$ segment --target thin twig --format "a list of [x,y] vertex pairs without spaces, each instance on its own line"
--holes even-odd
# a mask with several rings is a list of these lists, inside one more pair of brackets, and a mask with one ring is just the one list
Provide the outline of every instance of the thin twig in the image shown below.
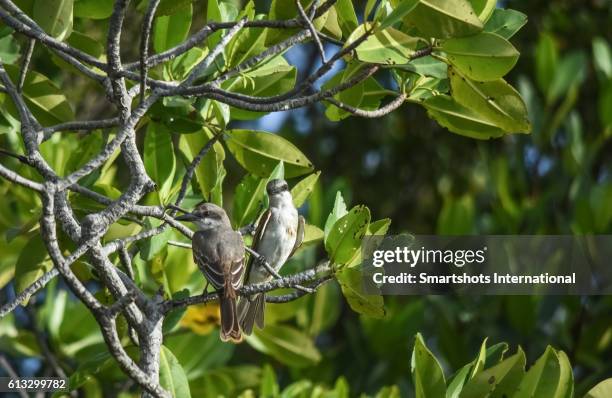
[[27,73],[36,42],[36,39],[30,39],[22,62],[20,74],[17,87],[18,92],[21,93],[25,82]]
[[[317,46],[320,57],[321,57],[322,63],[326,63],[326,59],[324,47],[318,35],[316,28],[310,18],[306,13],[302,5],[300,0],[295,0],[301,18],[307,26],[310,31],[313,38]],[[316,4],[319,0],[315,0],[314,5],[313,3],[313,8],[316,8]]]

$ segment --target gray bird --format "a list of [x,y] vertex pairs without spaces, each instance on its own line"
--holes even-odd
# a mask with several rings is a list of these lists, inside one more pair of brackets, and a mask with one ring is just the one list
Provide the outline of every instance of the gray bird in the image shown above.
[[221,320],[220,338],[224,341],[240,342],[242,338],[240,330],[236,307],[237,294],[236,290],[240,287],[244,269],[245,248],[241,235],[232,229],[228,216],[222,208],[212,203],[200,203],[193,212],[185,214],[175,219],[193,222],[199,229],[194,235],[192,239],[193,257],[195,262],[206,278],[218,291],[219,297]]
[[[304,219],[299,215],[294,205],[286,181],[281,179],[274,179],[269,182],[266,188],[269,199],[269,207],[260,218],[251,248],[261,256],[277,273],[301,244],[304,236]],[[265,293],[260,293],[246,297],[241,297],[238,304],[238,311],[240,323],[243,333],[251,335],[254,323],[261,329],[264,325]],[[268,270],[251,255],[247,264],[244,283],[248,284],[264,282],[272,278]]]

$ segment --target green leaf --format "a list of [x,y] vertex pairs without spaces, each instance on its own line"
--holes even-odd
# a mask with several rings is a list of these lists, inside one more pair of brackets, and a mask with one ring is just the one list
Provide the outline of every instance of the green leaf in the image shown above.
[[[256,69],[247,72],[223,83],[222,87],[230,91],[257,97],[263,97],[279,95],[291,90],[295,85],[297,75],[297,71],[295,67],[290,65],[282,56],[277,56],[265,62]],[[262,112],[255,112],[232,107],[231,112],[232,118],[240,120],[247,120],[256,119],[266,114]]]
[[476,82],[464,76],[458,71],[453,68],[449,68],[449,72],[453,98],[458,103],[481,115],[502,129],[508,132],[530,132],[531,128],[527,115],[527,110],[525,104],[517,91],[502,79],[488,82]]
[[66,38],[71,35],[73,24],[73,0],[35,0],[33,7],[33,18],[46,33],[62,42]]
[[314,244],[322,241],[324,236],[324,232],[319,228],[315,226],[310,224],[305,224],[305,231],[304,238],[301,246],[306,246]]
[[473,233],[474,225],[474,207],[473,198],[466,194],[460,198],[456,199],[450,197],[445,199],[443,207],[439,215],[438,220],[437,233],[443,235],[457,235]]
[[171,15],[157,17],[154,24],[153,45],[156,52],[162,52],[171,48],[183,42],[187,36],[191,27],[193,11],[191,5]]
[[358,25],[358,21],[353,4],[352,0],[338,0],[334,6],[335,10],[336,10],[338,22],[341,28],[343,36],[347,37],[356,29]]
[[555,72],[549,87],[547,94],[547,99],[550,104],[564,95],[573,87],[579,86],[586,77],[587,67],[587,56],[581,51],[575,51],[563,57],[556,67]]
[[180,364],[172,352],[166,347],[162,345],[160,353],[160,371],[159,378],[161,387],[170,393],[173,397],[188,398],[191,396],[188,381],[184,371]]
[[30,239],[21,252],[17,261],[15,269],[15,290],[17,294],[21,293],[30,285],[46,272],[50,270],[52,265],[47,254],[46,247],[40,235],[36,234]]
[[333,264],[345,264],[349,263],[361,246],[361,242],[367,231],[371,217],[369,209],[365,206],[355,206],[345,215],[336,221],[329,232],[325,240],[325,247],[330,259]]
[[516,398],[547,397],[555,397],[561,374],[561,367],[558,356],[554,349],[548,346],[545,352],[528,371],[518,387],[517,392],[511,397]]
[[429,117],[433,118],[442,126],[454,133],[477,139],[487,139],[500,137],[506,133],[482,116],[471,110],[459,104],[449,96],[445,95],[438,95],[429,98],[423,102],[423,106],[428,110]]
[[497,0],[469,0],[474,11],[478,17],[482,22],[486,22],[490,18],[496,7]]
[[[370,63],[391,65],[402,64],[407,64],[410,60],[416,49],[420,39],[409,36],[402,32],[393,28],[389,27],[384,29],[378,29],[356,48],[357,58],[361,61]],[[354,30],[347,41],[348,45],[363,35],[365,31],[372,28],[372,24],[366,23]]]
[[8,34],[0,39],[0,58],[4,65],[9,64],[14,64],[20,57],[20,48],[19,44],[15,38],[12,34]]
[[294,206],[297,208],[301,207],[308,198],[312,192],[318,180],[321,173],[322,172],[318,171],[314,173],[309,175],[301,180],[291,189],[291,193],[293,201]]
[[415,392],[416,398],[444,397],[446,389],[444,375],[439,363],[426,346],[420,333],[417,335],[411,361],[411,366],[412,380],[415,387]]
[[382,295],[378,294],[369,294],[364,291],[363,282],[363,274],[360,269],[345,267],[336,273],[336,278],[340,286],[344,296],[352,310],[360,314],[375,318],[383,318],[387,315],[384,306],[384,299]]
[[172,137],[169,131],[162,125],[150,121],[144,141],[144,163],[147,173],[157,185],[157,190],[161,204],[167,203],[171,191],[176,168],[176,164],[172,141]]
[[172,62],[170,68],[170,72],[172,76],[173,80],[178,80],[180,81],[186,78],[191,71],[198,63],[204,59],[208,52],[207,51],[197,47],[195,47],[175,58]]
[[598,384],[594,387],[586,394],[584,398],[607,398],[612,396],[612,378],[603,381]]
[[430,56],[425,57],[417,58],[411,61],[407,64],[402,66],[401,69],[411,71],[420,75],[425,76],[429,76],[434,77],[440,79],[446,79],[448,76],[447,70],[448,66],[447,64],[441,61]]
[[383,388],[377,393],[375,398],[400,398],[401,396],[399,388],[396,386],[391,386],[389,387],[385,387]]
[[417,27],[424,37],[433,37],[441,39],[474,35],[483,29],[483,25],[467,0],[456,0],[452,1],[444,0],[413,0],[403,1],[399,0],[399,4],[407,3],[403,7],[402,13],[406,12],[404,20]]
[[519,53],[513,45],[502,37],[492,33],[481,32],[480,34],[466,38],[455,38],[447,40],[442,44],[442,50],[447,53],[449,61],[468,78],[478,81],[488,81],[495,80],[502,77],[510,71],[515,65],[519,57]]
[[[215,142],[203,158],[198,166],[195,170],[195,174],[200,190],[205,198],[210,201],[210,197],[211,193],[223,178],[224,170],[225,151],[221,142]],[[190,162],[196,157],[201,150],[213,136],[212,132],[205,128],[198,133],[181,135],[179,146]]]
[[498,398],[511,396],[517,388],[524,374],[526,360],[524,352],[519,348],[518,352],[512,356],[492,367],[484,370],[467,382],[460,394],[460,398],[468,398],[493,397]]
[[334,203],[333,208],[327,219],[325,223],[324,231],[326,241],[329,234],[336,221],[348,213],[347,208],[344,199],[340,191],[337,191]]
[[497,34],[505,39],[509,39],[517,33],[527,22],[527,15],[515,10],[496,8],[484,27],[484,31]]
[[259,394],[259,396],[263,398],[275,398],[279,396],[279,386],[277,382],[276,375],[273,368],[269,364],[263,365]]
[[[170,228],[166,228],[164,232],[160,234],[157,234],[149,238],[139,242],[140,252],[140,257],[145,261],[152,261],[161,251],[167,247],[167,242],[172,235],[172,231]],[[144,221],[146,229],[150,229],[155,228],[161,225],[161,221],[148,218]]]
[[378,220],[370,223],[368,227],[368,230],[367,235],[386,235],[387,231],[391,224],[391,219],[387,218],[383,218],[385,219]]
[[400,1],[395,1],[394,7],[392,12],[385,18],[381,22],[379,29],[384,29],[393,25],[399,22],[410,13],[414,11],[419,4],[419,0]]
[[156,15],[171,15],[190,7],[190,3],[192,3],[192,0],[161,0],[156,11]]
[[[364,85],[361,83],[353,86],[334,95],[335,99],[348,105],[358,108],[363,98]],[[330,79],[322,86],[323,90],[328,90],[339,85],[345,81],[350,79],[359,70],[360,64],[355,62],[349,64],[345,69],[340,71]],[[326,108],[325,115],[330,121],[337,122],[351,115],[350,113],[345,111],[330,104],[325,103]]]
[[560,367],[560,373],[559,380],[556,392],[553,398],[574,398],[574,380],[572,367],[570,363],[569,359],[566,354],[562,351],[557,351],[558,358]]
[[600,37],[593,38],[592,45],[593,59],[595,68],[604,78],[604,79],[612,77],[612,51],[609,45],[606,40]]
[[300,368],[314,365],[321,360],[321,355],[311,339],[307,335],[292,327],[283,325],[266,325],[265,329],[255,329],[253,335],[247,337],[247,343],[257,350],[266,354],[270,355],[286,365]]
[[114,0],[76,0],[74,4],[74,15],[75,17],[91,19],[104,19],[108,18],[112,15]]
[[282,137],[278,135],[261,131],[249,130],[235,129],[227,131],[228,138],[226,142],[229,150],[240,164],[248,171],[260,177],[268,177],[273,169],[279,161],[283,161],[285,166],[285,174],[287,179],[309,173],[313,170],[312,164],[301,151],[290,142]]
[[545,93],[548,93],[550,85],[552,81],[558,61],[558,49],[554,38],[550,34],[542,33],[537,44],[535,57],[536,65],[536,80],[541,91]]
[[[73,120],[75,116],[71,107],[63,93],[55,84],[45,76],[34,71],[28,71],[24,84],[23,91],[27,103],[34,114],[41,124],[46,125],[50,125]],[[12,65],[5,65],[6,70],[13,82],[17,82],[20,74],[20,68]],[[11,100],[6,95],[3,104],[14,115],[18,115]]]
[[267,178],[261,178],[248,173],[240,182],[236,188],[233,204],[232,218],[234,227],[239,228],[249,224],[254,221],[261,211],[263,211],[266,192],[265,190],[267,182]]

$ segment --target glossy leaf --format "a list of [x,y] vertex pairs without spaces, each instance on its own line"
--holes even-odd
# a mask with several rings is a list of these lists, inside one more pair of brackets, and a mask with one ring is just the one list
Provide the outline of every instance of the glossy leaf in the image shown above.
[[385,236],[391,224],[391,219],[387,218],[386,218],[371,222],[368,227],[368,230],[367,235],[378,235]]
[[531,128],[527,115],[527,110],[525,104],[517,91],[502,79],[488,82],[476,82],[464,76],[458,71],[452,68],[449,71],[453,98],[458,103],[481,115],[502,129],[508,132],[530,132]]
[[442,49],[447,55],[450,62],[463,74],[472,80],[481,81],[488,81],[495,80],[504,76],[513,68],[518,60],[519,54],[512,44],[502,37],[492,33],[483,32],[477,35],[466,38],[455,38],[447,40],[441,45]]
[[[357,58],[361,61],[370,63],[391,65],[408,63],[416,49],[420,39],[411,37],[400,31],[390,27],[383,29],[378,29],[356,48]],[[363,35],[366,30],[374,28],[369,24],[364,24],[355,29],[347,41],[347,45],[354,41]]]
[[334,204],[331,212],[328,216],[326,220],[324,228],[325,234],[325,238],[326,240],[332,228],[338,219],[342,217],[347,214],[347,207],[341,192],[339,190],[336,194]]
[[73,25],[73,0],[35,0],[33,8],[33,18],[46,33],[61,41],[67,38],[71,34]]
[[[211,193],[218,184],[222,180],[225,156],[225,151],[221,142],[215,142],[209,150],[204,156],[195,170],[195,174],[200,190],[205,198],[209,200]],[[198,132],[191,134],[181,135],[181,148],[185,154],[190,163],[206,145],[213,135],[208,129],[205,128]]]
[[162,345],[160,353],[160,371],[159,378],[161,387],[170,393],[174,398],[183,397],[188,398],[191,396],[188,381],[184,371],[180,364],[172,352],[166,347]]
[[148,127],[144,143],[144,162],[145,168],[148,174],[157,185],[157,190],[159,197],[160,203],[165,204],[169,198],[170,193],[172,186],[176,168],[176,164],[172,141],[172,137],[169,131],[162,125],[151,122]]
[[368,229],[370,218],[370,212],[368,208],[364,206],[356,206],[345,215],[337,220],[331,228],[325,240],[325,247],[331,262],[335,264],[347,264],[355,255],[361,246],[361,242]]
[[506,133],[484,117],[469,109],[459,104],[449,96],[443,95],[439,95],[428,98],[422,105],[428,110],[428,115],[435,120],[442,126],[454,133],[477,139],[487,139],[500,137]]
[[268,177],[279,161],[283,161],[285,168],[285,174],[287,178],[291,178],[311,172],[313,168],[312,164],[301,151],[290,142],[282,137],[278,135],[261,131],[235,129],[227,131],[228,138],[226,140],[227,146],[229,150],[240,164],[248,171],[260,177]]
[[411,362],[412,381],[415,386],[415,392],[416,398],[445,397],[445,381],[443,372],[437,360],[425,344],[421,335],[417,334],[413,351]]
[[554,349],[549,346],[544,353],[528,371],[518,387],[517,392],[511,397],[516,398],[528,398],[536,396],[549,397],[555,397],[561,374],[561,367],[558,356]]
[[524,352],[519,348],[517,353],[494,366],[484,370],[467,382],[459,396],[461,398],[477,398],[485,396],[500,398],[506,396],[510,396],[517,388],[525,372],[524,371],[526,360]]
[[353,4],[352,0],[338,0],[334,6],[337,16],[338,22],[340,26],[343,36],[347,37],[356,29],[358,25],[358,21]]
[[[482,23],[478,18],[471,5],[467,0],[456,0],[452,1],[442,0],[410,0],[406,1],[399,1],[399,4],[408,3],[403,8],[408,10],[403,19],[416,26],[421,33],[426,37],[433,37],[441,39],[474,35],[483,29]],[[412,3],[416,4],[413,8],[409,8]]]
[[110,17],[112,13],[114,4],[113,0],[76,0],[74,3],[74,16],[77,17],[91,19],[105,19]]
[[247,337],[247,343],[257,350],[266,354],[270,355],[286,365],[297,367],[303,367],[315,365],[321,360],[321,355],[309,337],[293,327],[281,325],[267,325],[264,329],[255,329],[253,335]]
[[527,15],[515,10],[496,8],[492,15],[485,25],[483,30],[486,32],[494,33],[506,39],[509,39],[517,33],[527,22]]
[[482,22],[487,22],[496,8],[497,0],[469,0],[472,7],[474,11],[478,17]]
[[239,228],[253,222],[256,218],[264,209],[264,204],[266,192],[265,190],[267,182],[267,178],[262,178],[248,174],[240,182],[236,188],[232,214],[233,224],[235,228]]
[[[29,71],[24,84],[23,91],[27,103],[37,119],[42,123],[46,125],[55,124],[75,119],[74,113],[63,92],[58,88],[56,84],[43,75],[34,71]],[[5,65],[6,72],[14,82],[18,81],[19,71],[18,67],[11,65]],[[17,117],[17,113],[11,100],[5,97],[3,105],[10,109],[11,113]]]
[[612,379],[608,379],[601,382],[594,387],[586,394],[584,398],[606,398],[612,396]]
[[360,269],[345,267],[336,273],[336,277],[344,296],[352,310],[360,314],[375,318],[384,318],[386,313],[383,296],[379,294],[373,294],[364,291],[363,282],[363,275]]
[[153,37],[153,46],[156,52],[162,52],[171,48],[181,43],[187,36],[191,27],[192,17],[192,6],[183,9],[171,15],[164,16],[160,16],[155,19]]
[[318,171],[314,173],[309,175],[301,180],[291,189],[291,193],[293,201],[294,206],[298,208],[301,207],[308,198],[312,192],[318,180],[321,173],[322,172]]

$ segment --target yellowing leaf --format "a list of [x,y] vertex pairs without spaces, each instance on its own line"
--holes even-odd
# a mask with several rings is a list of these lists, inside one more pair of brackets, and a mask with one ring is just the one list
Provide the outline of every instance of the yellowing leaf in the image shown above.
[[201,335],[207,335],[220,324],[220,312],[218,303],[214,302],[212,303],[208,303],[189,306],[180,322],[181,326],[189,329],[195,333]]

